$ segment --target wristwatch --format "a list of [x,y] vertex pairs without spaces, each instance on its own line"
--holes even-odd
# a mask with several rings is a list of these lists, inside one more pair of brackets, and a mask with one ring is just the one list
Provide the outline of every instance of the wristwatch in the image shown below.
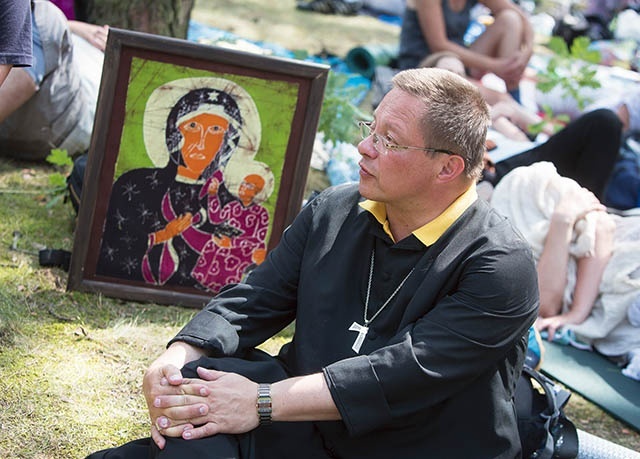
[[259,420],[259,425],[267,425],[271,424],[272,420],[272,401],[270,388],[270,384],[262,383],[258,385],[257,401],[256,404],[257,412]]

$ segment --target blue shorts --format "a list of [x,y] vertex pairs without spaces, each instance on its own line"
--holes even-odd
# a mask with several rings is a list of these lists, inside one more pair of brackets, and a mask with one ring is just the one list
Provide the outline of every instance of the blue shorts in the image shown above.
[[32,32],[33,54],[32,67],[22,67],[32,78],[37,86],[39,87],[44,77],[45,65],[42,43],[39,31],[32,14]]

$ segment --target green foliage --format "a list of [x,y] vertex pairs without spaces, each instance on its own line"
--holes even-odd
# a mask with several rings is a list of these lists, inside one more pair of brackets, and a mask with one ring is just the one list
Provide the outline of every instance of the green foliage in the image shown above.
[[52,189],[49,193],[50,199],[47,205],[48,207],[52,207],[64,199],[67,193],[67,188],[66,177],[70,169],[73,165],[73,160],[68,154],[67,150],[61,149],[52,149],[50,153],[46,158],[47,162],[63,172],[56,171],[49,176],[49,183]]
[[548,62],[546,70],[539,75],[537,86],[542,92],[547,93],[558,86],[564,95],[574,99],[581,110],[592,100],[582,93],[584,88],[599,88],[601,84],[596,77],[596,70],[592,64],[599,64],[601,57],[599,51],[589,49],[590,39],[584,36],[578,37],[573,41],[570,49],[562,38],[555,36],[550,39],[548,46],[555,53]]
[[67,150],[63,149],[52,149],[50,153],[46,158],[47,162],[53,165],[62,167],[67,166],[73,166],[73,161],[68,154]]
[[542,108],[543,112],[541,116],[542,120],[537,123],[532,124],[527,127],[529,133],[535,136],[542,132],[545,126],[549,124],[553,125],[553,134],[563,129],[570,120],[569,115],[565,114],[554,115],[552,108],[548,105],[543,105]]
[[336,142],[355,143],[359,138],[358,129],[356,121],[361,120],[367,120],[371,117],[362,111],[351,101],[363,90],[363,86],[347,86],[346,83],[348,76],[347,75],[330,71],[325,91],[325,95],[320,116],[318,131],[323,132],[326,140],[331,141],[335,144]]

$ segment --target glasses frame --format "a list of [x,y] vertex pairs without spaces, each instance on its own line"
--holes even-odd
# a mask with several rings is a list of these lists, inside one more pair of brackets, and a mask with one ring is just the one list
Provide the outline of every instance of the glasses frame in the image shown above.
[[[366,140],[369,136],[373,136],[372,142],[375,150],[379,153],[384,153],[386,151],[397,150],[416,150],[434,153],[440,153],[450,155],[459,155],[451,151],[451,150],[427,147],[404,146],[391,143],[382,137],[375,133],[371,126],[372,126],[372,122],[362,121],[358,121],[357,123],[360,129],[362,140]],[[381,146],[386,150],[384,151],[379,151],[379,146]]]

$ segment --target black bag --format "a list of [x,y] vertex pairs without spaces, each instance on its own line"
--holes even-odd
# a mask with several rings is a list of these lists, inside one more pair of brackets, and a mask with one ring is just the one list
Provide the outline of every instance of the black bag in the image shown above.
[[[82,189],[88,154],[84,153],[76,158],[73,165],[72,170],[66,179],[68,191],[68,198],[71,202],[77,215],[79,209]],[[60,267],[67,271],[69,270],[71,257],[71,252],[60,249],[43,249],[39,251],[39,262],[40,266],[51,267]]]
[[79,209],[84,175],[85,172],[88,154],[84,153],[76,158],[71,172],[66,179],[67,185],[69,192],[69,198],[77,214]]
[[572,459],[578,457],[578,438],[577,431],[573,423],[565,416],[563,409],[572,394],[539,372],[525,365],[516,387],[515,401],[518,420],[518,427],[522,448],[522,457],[526,459],[532,458],[539,459]]
[[580,36],[586,36],[589,29],[589,23],[582,12],[572,12],[560,18],[556,18],[554,27],[551,35],[560,37],[564,40],[568,47],[571,47],[574,39]]

